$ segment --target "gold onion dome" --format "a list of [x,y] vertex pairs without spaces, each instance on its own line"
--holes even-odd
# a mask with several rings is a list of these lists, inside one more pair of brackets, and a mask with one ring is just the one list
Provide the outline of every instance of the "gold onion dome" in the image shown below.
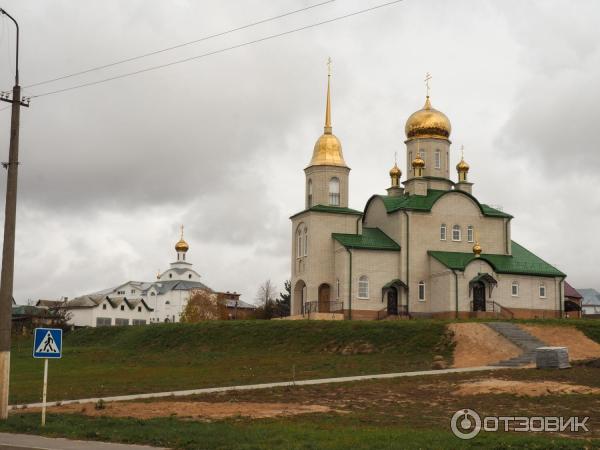
[[476,257],[478,257],[480,256],[482,252],[482,248],[478,241],[476,242],[473,247],[472,250]]
[[425,166],[425,162],[422,158],[418,152],[417,154],[413,161],[412,162],[412,167],[415,168],[424,168]]
[[398,168],[397,164],[396,162],[391,170],[390,169],[389,175],[392,177],[400,177],[401,175],[401,171],[399,167]]
[[326,112],[324,132],[315,143],[312,159],[309,166],[320,165],[340,166],[347,167],[343,157],[341,141],[332,133],[331,118],[330,83],[331,75],[328,75],[327,95],[326,104]]
[[175,248],[176,252],[186,252],[189,250],[189,246],[187,242],[183,239],[183,230],[184,228],[182,224],[181,226],[181,233],[180,240],[175,244]]
[[405,126],[405,132],[407,139],[422,138],[426,138],[449,139],[451,131],[451,124],[448,117],[443,113],[433,108],[428,95],[426,101],[422,109],[413,113],[408,119]]
[[461,161],[457,164],[456,168],[458,172],[468,172],[470,168],[470,166],[465,162],[463,158],[461,158]]

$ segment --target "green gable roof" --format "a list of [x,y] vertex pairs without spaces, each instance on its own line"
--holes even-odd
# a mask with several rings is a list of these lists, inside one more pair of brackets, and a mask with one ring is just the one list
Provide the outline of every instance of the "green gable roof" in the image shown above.
[[316,205],[312,207],[298,213],[290,217],[291,218],[309,211],[339,214],[359,215],[361,216],[364,214],[360,211],[345,207],[339,207],[327,205]]
[[388,213],[394,212],[400,210],[409,210],[429,212],[437,200],[449,193],[459,193],[467,196],[476,202],[480,209],[483,215],[493,217],[510,218],[514,217],[509,214],[503,212],[484,204],[480,204],[475,197],[463,191],[455,190],[446,191],[444,190],[437,190],[429,189],[426,196],[410,195],[393,196],[381,195],[375,196],[382,200]]
[[363,227],[362,234],[351,234],[333,233],[332,237],[345,247],[348,248],[363,249],[380,250],[399,251],[400,247],[398,244],[378,228],[369,228]]
[[494,269],[498,273],[529,275],[553,277],[565,277],[566,275],[554,267],[532,253],[512,240],[512,255],[482,254],[480,258],[476,258],[472,253],[451,252],[441,251],[430,251],[427,253],[450,269],[464,271],[465,267],[475,259],[479,259],[487,261]]

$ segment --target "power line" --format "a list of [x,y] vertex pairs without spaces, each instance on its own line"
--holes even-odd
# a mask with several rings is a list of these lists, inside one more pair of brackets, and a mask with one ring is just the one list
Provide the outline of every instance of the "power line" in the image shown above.
[[320,26],[348,18],[372,11],[402,2],[404,0],[394,0],[376,6],[360,10],[320,22],[315,23],[272,35],[238,44],[195,56],[173,61],[171,62],[142,69],[91,82],[84,83],[69,87],[34,95],[28,96],[29,99],[38,98],[91,86],[132,76],[147,72],[164,68],[214,55],[273,39]]
[[193,44],[229,34],[282,18],[302,12],[331,3],[337,0],[327,0],[320,3],[257,21],[252,23],[197,39],[154,51],[102,65],[77,72],[42,81],[25,86],[23,88],[29,88],[58,81],[70,78],[95,71],[111,67],[125,63],[137,60]]

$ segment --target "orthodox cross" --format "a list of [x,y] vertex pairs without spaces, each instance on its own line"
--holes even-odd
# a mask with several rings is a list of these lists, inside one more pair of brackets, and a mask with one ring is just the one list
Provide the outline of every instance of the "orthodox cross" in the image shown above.
[[461,160],[464,160],[464,145],[461,145]]
[[429,97],[430,91],[430,86],[429,82],[432,78],[431,74],[428,72],[427,71],[424,81],[425,81],[426,89],[426,93],[427,97]]
[[183,239],[184,226],[183,223],[180,227],[181,233],[181,239]]
[[332,61],[331,57],[328,57],[327,64],[326,62],[328,69],[328,76],[331,76]]

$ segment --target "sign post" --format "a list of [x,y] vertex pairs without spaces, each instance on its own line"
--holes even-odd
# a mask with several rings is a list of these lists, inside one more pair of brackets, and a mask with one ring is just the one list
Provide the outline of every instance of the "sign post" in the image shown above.
[[45,426],[46,418],[47,383],[48,373],[48,358],[57,359],[62,357],[62,329],[46,328],[36,328],[34,336],[33,357],[36,358],[44,358],[44,373],[43,384],[42,415],[41,420],[42,426]]

